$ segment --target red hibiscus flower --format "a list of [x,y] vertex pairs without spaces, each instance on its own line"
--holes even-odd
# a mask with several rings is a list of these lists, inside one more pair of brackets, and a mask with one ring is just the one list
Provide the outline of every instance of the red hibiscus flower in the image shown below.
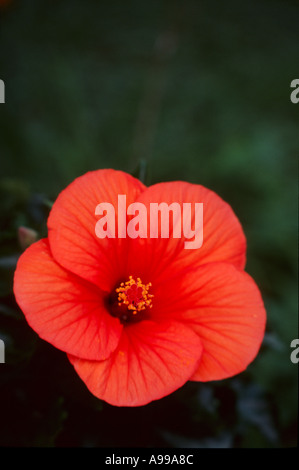
[[[246,242],[240,223],[229,205],[213,192],[201,186],[182,182],[162,183],[147,187],[127,173],[111,170],[100,170],[88,173],[78,178],[61,193],[54,204],[48,220],[48,237],[33,244],[20,257],[15,274],[14,285],[15,297],[29,324],[40,337],[66,353],[78,374],[95,396],[117,406],[140,406],[170,394],[188,381],[212,381],[224,379],[244,371],[256,356],[264,335],[266,316],[260,292],[251,277],[244,272]],[[184,249],[184,237],[177,238],[173,236],[175,220],[170,228],[169,238],[131,238],[124,235],[99,239],[94,230],[99,218],[95,210],[99,203],[108,202],[115,208],[115,228],[119,226],[118,195],[125,195],[127,207],[134,202],[142,203],[148,210],[151,203],[203,203],[203,243],[199,249]]]

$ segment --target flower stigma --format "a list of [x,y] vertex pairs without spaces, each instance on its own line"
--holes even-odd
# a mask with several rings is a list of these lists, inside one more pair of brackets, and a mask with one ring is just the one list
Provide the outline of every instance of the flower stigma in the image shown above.
[[147,308],[152,308],[152,301],[153,295],[149,294],[149,290],[152,285],[151,282],[147,284],[143,284],[138,276],[136,281],[130,274],[129,280],[125,282],[121,282],[120,286],[114,291],[118,294],[117,300],[119,308],[123,305],[127,306],[127,309],[134,315],[143,310]]
[[138,322],[145,319],[149,319],[149,311],[153,306],[152,300],[154,295],[149,293],[152,283],[150,282],[145,285],[139,277],[135,278],[131,274],[128,281],[123,280],[118,283],[107,299],[107,308],[112,316],[119,318],[120,322],[124,324]]

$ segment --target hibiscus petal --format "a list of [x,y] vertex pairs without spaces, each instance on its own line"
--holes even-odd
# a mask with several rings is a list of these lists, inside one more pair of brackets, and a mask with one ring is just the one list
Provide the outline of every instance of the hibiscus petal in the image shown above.
[[99,360],[106,359],[117,346],[121,335],[122,327],[118,319],[112,317],[105,309],[103,293],[93,285],[81,279],[60,267],[54,260],[49,249],[48,241],[44,239],[33,244],[23,253],[18,262],[14,280],[14,291],[16,299],[30,326],[37,332],[39,336],[59,349],[86,359]]
[[113,205],[115,212],[115,219],[117,220],[118,195],[126,195],[127,205],[135,201],[139,195],[145,188],[141,182],[124,172],[107,169],[90,172],[74,180],[65,190],[61,192],[54,204],[48,220],[49,238],[51,250],[55,259],[65,268],[87,280],[92,282],[108,292],[112,290],[116,281],[123,275],[127,252],[126,245],[128,241],[126,238],[108,238],[100,239],[96,236],[95,227],[100,217],[94,214],[98,204],[107,202]]
[[133,239],[130,244],[129,271],[133,274],[137,273],[147,279],[154,279],[158,280],[164,276],[163,270],[171,264],[173,270],[183,270],[191,265],[195,267],[203,264],[222,261],[231,263],[240,269],[244,269],[245,263],[246,241],[242,228],[239,221],[230,206],[212,191],[202,186],[183,182],[170,182],[153,185],[140,194],[138,201],[143,203],[147,208],[147,223],[148,227],[155,222],[150,220],[150,203],[170,203],[178,202],[183,209],[183,203],[191,203],[192,229],[194,229],[194,203],[203,203],[203,243],[201,247],[196,249],[185,249],[184,241],[193,241],[183,238],[173,238],[173,228],[170,227],[170,237],[164,239],[160,238],[161,231],[159,231],[159,238],[141,239]]
[[203,352],[200,364],[192,379],[200,381],[220,380],[237,374],[245,370],[258,353],[264,336],[266,319],[266,315],[260,292],[252,278],[246,273],[238,270],[228,263],[212,263],[186,272],[183,277],[171,277],[171,272],[169,268],[168,279],[154,289],[155,300],[151,315],[156,320],[164,321],[169,317],[183,322],[194,330],[199,336],[203,345]]
[[174,322],[159,324],[149,321],[143,321],[124,328],[119,346],[109,359],[100,362],[92,361],[87,361],[71,356],[69,358],[75,369],[90,391],[97,397],[117,406],[140,406],[168,395],[180,387],[187,381],[197,368],[200,358],[202,349],[199,337],[190,329],[181,324]]

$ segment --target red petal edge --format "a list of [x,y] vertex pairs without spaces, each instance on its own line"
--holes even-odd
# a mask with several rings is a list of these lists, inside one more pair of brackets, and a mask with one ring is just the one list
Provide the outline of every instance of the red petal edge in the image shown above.
[[124,328],[121,340],[116,350],[109,359],[100,362],[92,361],[86,361],[72,356],[68,356],[75,369],[90,391],[97,397],[113,405],[120,406],[140,406],[161,398],[173,392],[184,384],[197,369],[202,350],[201,343],[198,336],[190,328],[175,322],[171,322],[160,324],[149,321],[143,321],[137,324]]
[[87,359],[105,359],[114,351],[118,344],[123,328],[118,319],[114,318],[106,311],[103,293],[93,285],[68,272],[56,263],[52,257],[47,239],[43,239],[30,246],[21,256],[18,262],[14,278],[14,291],[17,302],[24,313],[27,321],[40,337],[65,352]]

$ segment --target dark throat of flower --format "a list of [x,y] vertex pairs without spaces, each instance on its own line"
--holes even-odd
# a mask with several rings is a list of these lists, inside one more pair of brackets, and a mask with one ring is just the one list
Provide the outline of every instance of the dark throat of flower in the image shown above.
[[149,311],[153,305],[152,300],[154,296],[150,292],[152,283],[144,284],[138,276],[135,280],[134,276],[129,276],[129,280],[119,283],[118,287],[110,294],[108,301],[108,308],[111,315],[119,318],[122,323],[130,323],[140,321],[149,317]]

